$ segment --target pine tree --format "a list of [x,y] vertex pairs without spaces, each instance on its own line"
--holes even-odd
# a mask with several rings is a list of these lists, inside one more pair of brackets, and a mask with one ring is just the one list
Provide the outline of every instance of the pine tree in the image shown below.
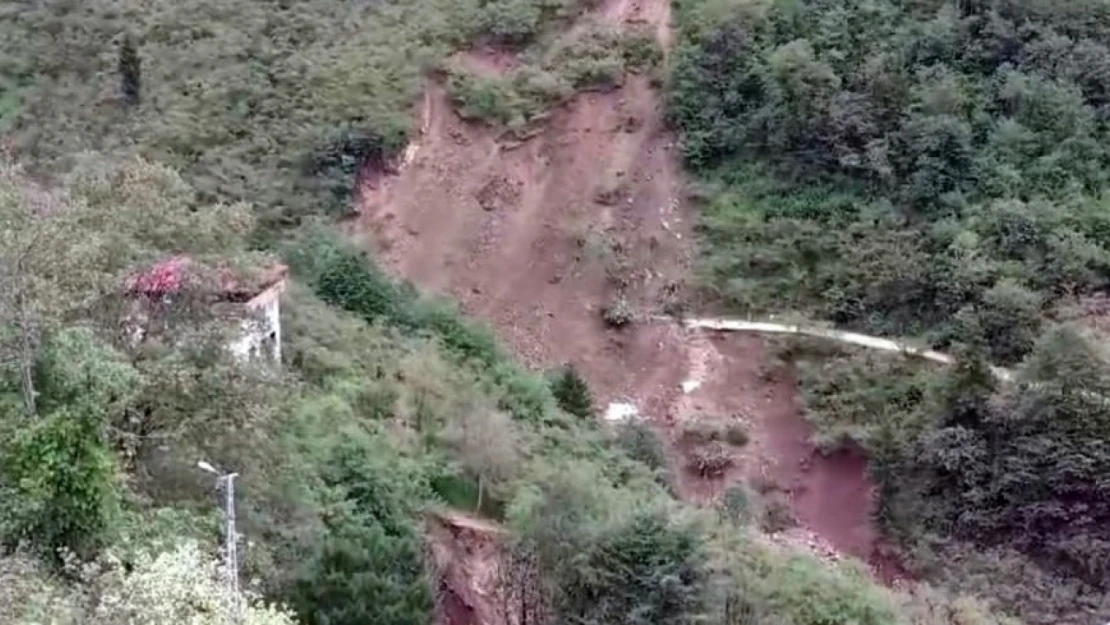
[[132,36],[126,35],[123,40],[120,47],[118,71],[120,75],[122,95],[126,104],[131,107],[137,106],[141,100],[141,62],[135,42]]
[[593,418],[594,414],[593,401],[589,388],[586,382],[571,365],[567,365],[555,380],[552,386],[552,391],[560,407],[568,413],[587,419]]

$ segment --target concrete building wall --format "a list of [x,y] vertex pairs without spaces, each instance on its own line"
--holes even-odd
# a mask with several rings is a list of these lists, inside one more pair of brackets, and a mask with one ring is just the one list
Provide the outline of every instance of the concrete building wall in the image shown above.
[[245,304],[252,316],[242,322],[242,335],[229,346],[230,350],[239,357],[245,359],[261,356],[270,358],[276,362],[281,361],[280,297],[286,284],[282,281],[274,285]]

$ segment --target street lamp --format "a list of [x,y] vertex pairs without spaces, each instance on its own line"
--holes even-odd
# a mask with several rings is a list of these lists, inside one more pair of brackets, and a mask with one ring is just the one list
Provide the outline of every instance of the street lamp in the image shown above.
[[218,491],[223,486],[225,493],[225,517],[226,563],[229,589],[234,603],[234,617],[236,623],[242,623],[241,604],[239,590],[237,543],[234,491],[234,480],[239,473],[223,473],[206,461],[197,461],[198,468],[216,476],[216,487]]

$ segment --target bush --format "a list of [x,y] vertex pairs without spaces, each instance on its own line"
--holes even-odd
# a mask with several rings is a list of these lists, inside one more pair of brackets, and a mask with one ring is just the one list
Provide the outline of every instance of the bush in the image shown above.
[[634,318],[633,310],[629,301],[623,294],[617,294],[611,301],[602,311],[602,316],[607,325],[614,328],[621,328],[631,323]]
[[592,420],[595,416],[593,399],[588,386],[585,380],[572,365],[567,365],[555,377],[551,385],[552,392],[560,408],[569,413],[583,419]]
[[703,478],[719,478],[734,464],[734,459],[726,448],[718,442],[704,446],[696,448],[690,452],[688,467]]
[[[495,125],[504,125],[517,132],[542,119],[550,108],[570,98],[577,90],[616,87],[622,82],[626,68],[645,67],[653,61],[652,49],[646,41],[634,38],[627,41],[613,27],[591,22],[550,39],[523,56],[521,64],[505,74],[494,76],[478,75],[457,64],[448,67],[448,85],[453,100],[463,118],[479,120]],[[523,40],[531,36],[525,27],[514,39]],[[514,6],[527,4],[529,0],[510,0]],[[504,24],[509,28],[516,29],[512,24]]]
[[727,488],[721,498],[718,508],[721,516],[732,524],[740,526],[746,525],[751,521],[753,514],[752,494],[742,485],[736,485]]
[[544,7],[542,2],[535,0],[494,0],[482,5],[480,16],[480,31],[498,41],[516,44],[527,42],[538,33],[544,16]]
[[389,152],[397,148],[383,137],[365,129],[347,127],[336,130],[321,148],[307,158],[303,170],[307,186],[311,184],[326,204],[328,213],[334,215],[346,215],[356,210],[353,199],[359,177],[367,167],[382,172]]
[[114,458],[103,441],[103,417],[91,407],[60,408],[48,415],[23,422],[19,428],[3,445],[1,484],[6,506],[0,525],[4,543],[11,546],[25,541],[41,550],[44,556],[59,562],[64,550],[86,557],[93,555],[109,536],[118,508],[119,496]]
[[429,501],[431,491],[424,474],[381,444],[369,447],[357,439],[349,439],[334,450],[323,475],[324,481],[344,495],[346,502],[328,515],[326,533],[322,536],[289,592],[290,602],[305,623],[342,625],[359,623],[412,624],[427,623],[432,613],[431,588],[424,569],[424,551],[416,514],[423,501]]
[[780,498],[770,498],[765,502],[760,521],[761,528],[768,533],[777,533],[797,526],[798,523],[791,510],[789,503]]
[[523,123],[526,119],[526,103],[513,89],[510,81],[500,77],[479,77],[461,70],[450,72],[449,87],[453,101],[463,119],[473,119],[482,120],[495,124],[508,124],[518,119]]
[[897,622],[893,603],[864,573],[844,567],[831,567],[811,557],[801,555],[790,557],[784,562],[761,571],[765,575],[757,584],[758,604],[766,614],[774,614],[788,622],[803,625],[820,625],[832,623],[849,623],[861,625],[882,625]]
[[668,465],[665,448],[662,442],[649,426],[637,421],[629,420],[617,425],[617,444],[630,458],[643,464],[658,475],[666,472]]
[[743,447],[749,442],[750,438],[747,428],[739,423],[730,423],[725,430],[725,440],[728,444],[739,447]]
[[215,625],[235,621],[248,625],[297,625],[294,617],[286,608],[262,600],[249,591],[236,598],[230,594],[222,568],[214,558],[193,541],[180,541],[166,551],[153,555],[143,552],[132,556],[124,563],[112,558],[104,558],[67,571],[80,580],[81,584],[69,584],[29,570],[12,570],[10,557],[0,561],[0,578],[9,583],[8,572],[17,573],[22,583],[32,587],[22,600],[5,604],[12,623],[50,622],[55,623],[78,623],[93,622],[110,625],[139,622],[161,625],[184,622],[194,625]]
[[700,606],[700,586],[705,576],[705,557],[698,537],[691,528],[674,527],[659,514],[648,511],[639,513],[629,520],[607,529],[586,547],[579,560],[580,564],[569,578],[561,580],[555,612],[566,622],[602,625],[615,624],[660,623],[682,624],[695,622]]
[[639,71],[645,71],[650,70],[661,64],[663,57],[663,51],[654,32],[646,28],[630,28],[621,37],[620,43],[622,57],[626,67]]

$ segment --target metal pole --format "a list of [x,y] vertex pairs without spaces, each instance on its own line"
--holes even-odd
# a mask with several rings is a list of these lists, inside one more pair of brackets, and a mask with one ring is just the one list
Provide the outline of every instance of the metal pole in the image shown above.
[[242,623],[242,604],[239,591],[239,581],[234,487],[234,479],[239,474],[231,473],[222,477],[225,482],[226,505],[226,552],[228,581],[233,603],[233,615],[234,621],[237,625]]
[[234,480],[239,473],[232,473],[224,474],[209,463],[203,460],[196,463],[200,469],[216,476],[217,492],[222,484],[225,490],[225,562],[228,588],[233,604],[229,621],[235,625],[243,625],[243,604],[239,590],[238,557],[235,506]]

